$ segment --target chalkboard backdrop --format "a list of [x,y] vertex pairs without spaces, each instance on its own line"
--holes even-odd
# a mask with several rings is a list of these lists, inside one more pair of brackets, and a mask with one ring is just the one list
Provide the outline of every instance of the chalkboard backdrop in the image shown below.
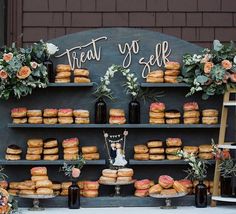
[[[63,55],[57,58],[53,58],[54,66],[60,63],[69,64],[66,49],[70,50],[69,53],[71,62],[90,69],[90,77],[93,82],[99,82],[100,77],[104,75],[108,67],[114,64],[128,66],[138,77],[139,83],[146,82],[141,73],[145,75],[149,68],[153,70],[163,67],[163,63],[168,60],[181,62],[184,53],[196,53],[202,50],[200,47],[173,37],[156,32],[137,29],[119,28],[107,28],[77,33],[54,39],[50,41],[59,47],[60,50],[57,55]],[[30,109],[59,108],[89,109],[91,116],[91,123],[94,123],[94,107],[95,99],[93,92],[96,86],[92,87],[52,87],[45,89],[35,90],[33,94],[19,100],[1,101],[0,106],[0,137],[1,141],[0,148],[0,157],[4,160],[5,150],[8,144],[16,144],[22,147],[24,152],[23,158],[25,157],[26,149],[26,140],[29,138],[41,138],[56,137],[61,142],[64,138],[79,137],[81,146],[90,145],[94,145],[98,146],[101,156],[101,160],[107,158],[104,147],[103,129],[26,129],[8,128],[8,123],[11,123],[10,113],[10,109],[16,107],[26,107]],[[127,149],[126,153],[129,159],[133,159],[133,146],[137,144],[144,144],[151,139],[160,139],[164,140],[168,137],[180,137],[183,141],[183,145],[191,145],[210,144],[212,137],[217,141],[219,129],[162,129],[128,129],[129,133],[127,140]],[[157,91],[163,91],[166,96],[159,98],[160,101],[165,103],[168,109],[179,109],[182,113],[182,107],[185,102],[194,101],[198,102],[201,109],[208,108],[216,108],[221,110],[222,101],[222,97],[215,97],[205,101],[201,100],[201,95],[196,95],[186,98],[187,88],[175,88],[156,88]],[[183,178],[186,174],[182,171],[187,167],[183,165],[156,165],[152,166],[138,165],[133,167],[135,171],[135,178],[139,179],[146,178],[157,180],[158,176],[162,174],[167,174],[177,179]],[[114,96],[117,98],[115,102],[106,101],[109,108],[121,108],[125,109],[127,118],[128,106],[131,98],[125,94],[122,84],[125,81],[121,74],[117,74],[112,81],[111,86],[114,92]],[[31,178],[29,169],[34,165],[27,166],[6,166],[6,171],[9,176],[9,181],[18,181]],[[107,166],[85,166],[82,172],[81,179],[96,180],[99,178],[102,169]],[[60,166],[48,166],[49,176],[51,180],[62,181],[66,180],[63,174],[58,172]],[[141,102],[141,123],[148,123],[148,114],[150,102],[145,104]],[[111,192],[111,187],[101,187],[100,196],[108,196]],[[230,127],[228,131],[227,137],[232,141],[234,126],[233,120],[229,122]],[[116,134],[122,133],[123,129],[109,129],[107,133]],[[126,187],[123,194],[133,195],[133,187]],[[211,165],[209,172],[209,179],[212,179],[214,169]],[[60,201],[55,201],[54,206],[62,206]],[[155,62],[151,65],[148,61]],[[230,115],[235,114],[230,111]]]

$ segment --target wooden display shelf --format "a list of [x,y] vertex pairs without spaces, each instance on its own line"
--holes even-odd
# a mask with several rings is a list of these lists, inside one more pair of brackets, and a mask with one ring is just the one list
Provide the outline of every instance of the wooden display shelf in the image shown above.
[[[130,159],[129,161],[129,165],[188,165],[188,162],[183,160],[146,160],[142,161]],[[210,164],[215,164],[215,160],[207,160],[207,164],[212,165]]]
[[49,82],[48,87],[93,87],[94,83],[92,82],[90,83],[50,83]]
[[[72,161],[58,160],[50,161],[40,160],[36,161],[22,160],[0,160],[0,165],[63,165],[63,163],[71,164],[75,164],[78,162],[76,161]],[[107,162],[103,159],[99,160],[87,160],[85,165],[105,165],[106,163]]]
[[191,128],[196,129],[194,128],[205,129],[218,129],[220,128],[220,124],[213,125],[199,124],[124,124],[120,125],[112,124],[56,124],[52,125],[44,124],[15,124],[11,123],[7,125],[10,128],[67,128],[71,129],[75,128],[77,129],[81,128],[92,129],[102,129],[106,128],[109,129],[116,128],[135,129],[155,129],[159,128],[170,129],[187,129]]
[[226,197],[216,196],[212,196],[212,200],[216,201],[227,202],[234,202],[235,203],[236,202],[236,198],[234,197]]
[[223,149],[232,149],[232,150],[236,149],[236,145],[226,144],[227,143],[220,145],[218,145],[218,148]]
[[189,86],[185,83],[141,83],[141,85],[140,86],[144,88],[156,88],[154,87],[163,88],[172,88],[170,87],[179,88],[188,88]]

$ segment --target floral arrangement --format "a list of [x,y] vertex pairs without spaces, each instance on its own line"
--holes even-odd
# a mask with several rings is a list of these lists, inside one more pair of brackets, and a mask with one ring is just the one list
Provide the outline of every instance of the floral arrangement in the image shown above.
[[205,100],[214,95],[219,95],[223,94],[230,89],[236,88],[236,49],[233,42],[229,44],[223,45],[218,40],[214,40],[212,50],[208,49],[204,49],[201,54],[185,54],[183,57],[183,66],[182,73],[183,77],[179,77],[179,81],[187,83],[190,87],[190,92],[185,96],[189,96],[199,91],[203,91],[202,98]]
[[78,178],[80,176],[82,167],[83,167],[86,162],[85,161],[83,157],[81,157],[77,160],[77,164],[70,164],[64,163],[60,170],[64,172],[65,176],[67,176],[71,178]]
[[11,97],[15,97],[19,99],[23,96],[25,96],[32,93],[32,90],[36,88],[43,88],[47,87],[48,83],[48,75],[46,67],[43,64],[44,61],[54,54],[58,51],[58,48],[54,45],[50,43],[45,43],[42,41],[34,44],[28,48],[16,48],[14,42],[11,47],[4,47],[0,53],[0,98],[6,100],[7,100]]
[[184,158],[185,161],[187,161],[191,168],[190,168],[186,170],[187,176],[187,178],[189,178],[193,180],[204,180],[205,177],[206,179],[207,173],[207,168],[206,161],[204,161],[198,158],[193,154],[192,153],[190,154],[181,150],[182,151],[177,152],[177,156]]

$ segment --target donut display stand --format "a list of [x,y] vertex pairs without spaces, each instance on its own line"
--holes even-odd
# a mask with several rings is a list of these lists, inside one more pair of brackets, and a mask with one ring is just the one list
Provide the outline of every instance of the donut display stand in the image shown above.
[[[183,179],[186,175],[184,171],[188,163],[182,160],[144,161],[134,160],[134,145],[143,144],[152,139],[160,139],[164,140],[169,137],[177,137],[183,140],[184,145],[191,145],[210,144],[212,138],[217,140],[219,132],[220,124],[211,125],[199,124],[188,125],[183,123],[179,124],[149,124],[149,110],[150,102],[143,103],[140,99],[141,113],[140,124],[125,124],[121,125],[101,124],[96,124],[94,119],[96,98],[93,94],[101,78],[112,64],[128,66],[131,71],[135,73],[142,88],[163,92],[164,96],[159,98],[159,101],[165,103],[168,108],[181,110],[185,102],[197,101],[201,109],[208,108],[213,108],[221,111],[222,103],[222,96],[213,97],[206,101],[201,99],[201,94],[185,97],[189,90],[188,85],[181,83],[146,83],[141,74],[146,73],[149,66],[153,71],[163,66],[163,61],[167,56],[168,60],[181,62],[184,53],[199,53],[203,48],[177,38],[160,33],[146,30],[127,28],[102,28],[68,35],[54,39],[50,41],[59,47],[59,53],[60,57],[52,58],[54,67],[59,64],[69,64],[66,50],[69,50],[69,57],[83,67],[89,68],[91,83],[76,84],[72,83],[61,84],[51,83],[47,88],[34,90],[33,94],[19,100],[11,99],[4,101],[0,100],[0,116],[1,120],[0,129],[0,164],[4,166],[5,171],[9,178],[9,182],[27,180],[30,176],[30,168],[36,165],[41,166],[46,166],[48,170],[48,175],[51,180],[60,182],[67,181],[63,173],[57,173],[64,162],[70,163],[76,163],[76,161],[63,161],[63,148],[59,148],[59,160],[53,161],[29,161],[25,160],[26,142],[29,138],[57,138],[59,142],[67,138],[78,137],[80,141],[80,146],[96,145],[100,154],[100,160],[87,161],[82,170],[80,180],[98,181],[102,170],[109,167],[104,146],[103,132],[108,130],[111,134],[122,133],[126,128],[129,132],[126,147],[126,158],[128,162],[128,167],[133,168],[134,172],[133,178],[138,179],[148,178],[156,181],[159,176],[164,174],[169,175],[176,179]],[[41,124],[13,124],[10,115],[10,110],[19,107],[26,107],[30,109],[60,108],[85,109],[90,112],[90,124],[57,124],[53,125]],[[101,184],[98,198],[81,198],[81,207],[95,207],[144,206],[160,206],[162,201],[152,197],[140,198],[134,196],[133,182],[125,184]],[[131,97],[126,94],[122,85],[125,81],[123,75],[117,74],[111,82],[110,86],[116,98],[116,102],[106,100],[107,108],[121,108],[125,110],[128,120],[128,107]],[[5,153],[7,146],[13,143],[22,147],[23,155],[21,160],[13,161],[5,161]],[[63,196],[40,201],[43,207],[67,207],[67,197]],[[194,206],[194,195],[187,195],[184,200],[180,197],[173,201],[173,205],[186,206]],[[227,131],[227,136],[230,140],[235,139],[234,116],[227,121],[230,125]],[[21,197],[17,199],[20,206],[31,206],[31,201]],[[208,179],[213,179],[214,161],[211,161],[208,171]],[[127,197],[110,197],[111,192],[114,192],[114,185],[116,195],[120,195],[120,187],[126,184],[126,188],[122,188],[122,193]],[[37,206],[38,201],[41,197],[34,194],[33,198]],[[234,110],[229,108],[229,115],[234,115]],[[167,196],[169,204],[170,196]],[[138,49],[135,48],[138,43]],[[75,51],[76,55],[71,53]]]

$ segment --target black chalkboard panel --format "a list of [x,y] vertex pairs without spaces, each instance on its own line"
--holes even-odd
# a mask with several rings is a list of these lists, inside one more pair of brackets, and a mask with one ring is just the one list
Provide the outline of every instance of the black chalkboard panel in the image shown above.
[[[0,137],[1,141],[0,148],[0,159],[4,159],[5,150],[8,144],[17,144],[23,148],[25,155],[26,149],[26,140],[29,138],[40,138],[56,137],[61,142],[63,139],[71,137],[79,137],[81,146],[88,145],[94,145],[98,146],[102,159],[106,159],[106,154],[104,148],[103,129],[112,134],[117,134],[122,133],[125,127],[129,131],[126,154],[128,159],[133,159],[133,146],[137,144],[143,144],[152,139],[161,139],[165,140],[168,137],[178,137],[182,138],[184,145],[192,145],[209,144],[213,137],[217,143],[219,127],[207,128],[202,127],[194,128],[173,128],[162,127],[156,128],[140,127],[136,128],[127,126],[110,128],[106,127],[63,128],[20,128],[8,126],[11,122],[10,113],[10,109],[16,107],[26,107],[29,109],[62,108],[87,109],[91,112],[91,123],[94,124],[94,108],[95,98],[92,93],[94,92],[96,85],[85,87],[49,87],[45,89],[35,90],[32,95],[18,100],[0,101]],[[132,61],[130,65],[131,71],[136,73],[140,83],[146,82],[142,77],[143,66],[138,63],[141,57],[148,59],[155,51],[156,44],[167,41],[172,52],[167,59],[181,62],[183,53],[193,53],[201,51],[201,48],[197,46],[170,36],[155,32],[137,29],[119,28],[106,28],[73,34],[50,40],[60,48],[59,55],[67,49],[88,44],[94,39],[101,37],[106,37],[106,40],[100,40],[97,44],[97,49],[101,48],[100,61],[92,60],[82,63],[82,67],[87,67],[90,71],[90,76],[93,82],[99,82],[100,77],[104,75],[108,67],[114,64],[122,64],[125,56],[120,53],[118,48],[118,44],[132,43],[133,40],[138,40],[139,48],[139,52],[132,55]],[[183,85],[180,87],[172,87],[171,86],[156,88],[157,91],[163,91],[166,95],[158,99],[166,104],[167,108],[178,109],[182,112],[183,102],[194,101],[198,102],[201,109],[208,108],[216,108],[221,110],[222,100],[221,96],[215,97],[203,102],[199,94],[186,98],[185,95],[189,89]],[[149,178],[157,181],[158,176],[162,174],[169,174],[177,179],[185,176],[183,170],[187,165],[171,165],[171,167],[164,165],[131,165],[135,170],[135,178],[139,179],[144,178]],[[127,115],[128,105],[131,98],[126,95],[121,85],[124,80],[121,74],[117,74],[112,81],[111,86],[117,99],[115,102],[107,100],[107,104],[109,108],[124,108]],[[20,162],[15,165],[8,165],[5,167],[10,181],[26,179],[30,178],[30,168],[34,165],[21,165]],[[106,167],[105,165],[89,165],[84,167],[82,172],[81,179],[85,179],[98,180],[102,169]],[[57,165],[48,165],[50,179],[60,181],[67,180],[59,171],[59,164]],[[148,113],[150,103],[141,103],[141,124],[148,124]],[[234,129],[233,116],[229,121],[229,125],[227,136],[230,140],[234,139],[233,133]],[[67,56],[57,58],[53,58],[54,65],[61,63],[68,64]],[[111,192],[111,187],[101,187],[100,195],[105,196],[109,196]],[[133,188],[129,187],[124,190],[125,195],[133,195]],[[83,50],[88,52],[91,46],[75,50],[79,56]],[[209,179],[213,177],[213,165],[209,171]],[[150,67],[153,70],[159,67],[155,65]],[[90,206],[96,206],[93,201]],[[231,110],[230,115],[235,114]],[[60,206],[60,200],[57,205]]]

